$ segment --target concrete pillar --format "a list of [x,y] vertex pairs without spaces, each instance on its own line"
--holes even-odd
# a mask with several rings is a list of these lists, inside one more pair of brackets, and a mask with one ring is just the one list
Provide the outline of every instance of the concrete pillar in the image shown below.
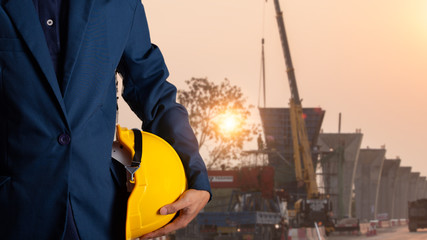
[[361,149],[359,155],[356,174],[355,183],[356,205],[356,215],[359,219],[364,220],[372,220],[377,218],[376,213],[377,215],[378,194],[383,163],[385,159],[386,149]]
[[325,193],[329,194],[333,208],[334,217],[341,219],[340,218],[352,216],[353,189],[355,172],[360,148],[363,136],[361,133],[319,133],[318,145],[321,156],[320,161],[323,175],[322,177]]
[[417,198],[417,186],[418,180],[420,176],[420,173],[418,172],[411,172],[409,178],[408,198],[408,201],[415,201]]
[[427,198],[427,179],[426,181],[424,191],[424,193],[423,198]]
[[378,214],[385,216],[389,219],[395,218],[394,208],[395,200],[394,196],[396,189],[397,181],[396,181],[398,169],[400,164],[400,159],[386,159],[384,162],[381,176],[380,185],[378,204]]
[[420,177],[418,181],[417,188],[418,188],[417,193],[417,199],[421,199],[424,198],[425,191],[426,185],[426,177],[422,176],[424,177]]
[[411,171],[411,167],[399,167],[396,181],[397,181],[396,189],[394,197],[395,199],[395,208],[394,213],[395,211],[396,216],[395,218],[399,219],[403,218],[407,218],[407,206],[408,198],[409,180],[409,176]]

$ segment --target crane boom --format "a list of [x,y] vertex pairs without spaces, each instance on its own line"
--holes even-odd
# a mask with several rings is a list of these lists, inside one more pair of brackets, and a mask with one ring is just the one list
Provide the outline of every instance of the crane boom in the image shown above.
[[306,127],[303,116],[301,101],[299,95],[292,61],[284,23],[283,16],[280,6],[279,0],[274,0],[274,4],[276,13],[276,17],[284,56],[287,69],[286,68],[291,93],[290,106],[290,117],[292,136],[293,141],[294,155],[296,178],[298,182],[304,182],[307,192],[307,198],[313,198],[319,194],[316,178],[311,155],[310,146],[308,139]]
[[292,61],[288,42],[283,18],[283,14],[280,7],[279,0],[274,0],[274,4],[276,13],[276,18],[279,30],[280,37],[282,45],[282,48],[285,59],[285,63],[286,63],[288,79],[290,87],[291,93],[291,97],[294,101],[297,104],[301,104],[297,86],[296,79],[295,75]]

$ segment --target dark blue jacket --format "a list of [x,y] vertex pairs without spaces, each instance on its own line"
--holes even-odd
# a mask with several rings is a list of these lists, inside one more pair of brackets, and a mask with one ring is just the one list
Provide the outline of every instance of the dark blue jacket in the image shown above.
[[166,81],[168,72],[159,49],[151,44],[144,9],[139,0],[70,0],[68,29],[63,78],[59,86],[44,35],[32,0],[0,0],[0,239],[61,239],[66,225],[67,204],[71,203],[78,232],[82,239],[123,239],[127,193],[123,189],[124,173],[111,160],[111,146],[114,136],[116,100],[115,71],[119,72],[124,78],[123,82],[124,88],[123,97],[133,110],[143,122],[143,129],[161,136],[171,144],[179,154],[185,166],[190,188],[210,190],[205,166],[198,152],[197,143],[189,124],[186,110],[175,102],[176,88]]

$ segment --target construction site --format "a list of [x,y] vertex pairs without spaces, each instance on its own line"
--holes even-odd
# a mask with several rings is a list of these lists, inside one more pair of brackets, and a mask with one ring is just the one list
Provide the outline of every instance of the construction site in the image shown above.
[[[358,130],[353,133],[330,133],[320,132],[325,110],[317,108],[303,108],[308,138],[311,148],[311,159],[316,173],[315,180],[318,184],[316,196],[310,196],[307,187],[310,178],[303,178],[304,184],[297,177],[293,148],[289,108],[259,108],[266,139],[264,148],[247,152],[242,162],[243,167],[235,170],[210,170],[209,174],[214,197],[197,219],[186,231],[196,239],[317,239],[316,231],[323,233],[322,237],[339,232],[351,232],[366,235],[375,228],[406,225],[408,217],[408,202],[427,197],[427,184],[426,177],[406,166],[402,166],[400,158],[386,159],[386,148],[361,148],[364,134]],[[306,230],[313,231],[312,238],[307,237]],[[305,237],[296,237],[302,230]],[[185,239],[191,239],[187,234]],[[302,200],[302,205],[297,204]]]
[[215,240],[238,239],[293,239],[326,239],[330,236],[339,233],[346,233],[367,236],[375,235],[378,228],[408,225],[408,203],[420,199],[427,198],[427,183],[426,176],[422,176],[410,167],[402,165],[399,157],[391,159],[386,158],[387,147],[373,148],[362,148],[364,134],[359,128],[352,132],[341,132],[341,113],[337,132],[322,132],[322,123],[327,110],[319,107],[302,107],[297,85],[284,23],[279,1],[274,1],[278,26],[290,89],[289,108],[270,108],[263,106],[258,107],[264,134],[259,136],[257,149],[246,151],[242,157],[240,167],[230,170],[222,169],[208,170],[214,198],[189,226],[176,234],[176,239],[208,239]]

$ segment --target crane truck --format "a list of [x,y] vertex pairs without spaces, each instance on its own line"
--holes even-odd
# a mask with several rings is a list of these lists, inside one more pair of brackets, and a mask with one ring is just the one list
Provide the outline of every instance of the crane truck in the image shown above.
[[277,22],[284,56],[286,65],[286,70],[288,78],[291,94],[289,105],[290,107],[290,119],[292,136],[293,154],[297,184],[305,187],[307,194],[306,199],[300,199],[295,202],[293,225],[308,227],[314,227],[315,223],[320,223],[324,225],[327,233],[333,231],[334,225],[331,218],[332,210],[331,203],[327,197],[320,193],[317,185],[315,169],[314,170],[311,151],[306,128],[303,116],[303,110],[297,86],[296,79],[287,38],[282,12],[280,7],[279,0],[274,0]]
[[205,239],[236,239],[269,240],[282,239],[287,233],[286,217],[284,211],[286,208],[283,204],[280,194],[275,192],[274,185],[274,169],[270,166],[258,166],[254,167],[245,167],[235,170],[209,170],[208,173],[210,180],[213,194],[215,197],[196,218],[198,235]]

